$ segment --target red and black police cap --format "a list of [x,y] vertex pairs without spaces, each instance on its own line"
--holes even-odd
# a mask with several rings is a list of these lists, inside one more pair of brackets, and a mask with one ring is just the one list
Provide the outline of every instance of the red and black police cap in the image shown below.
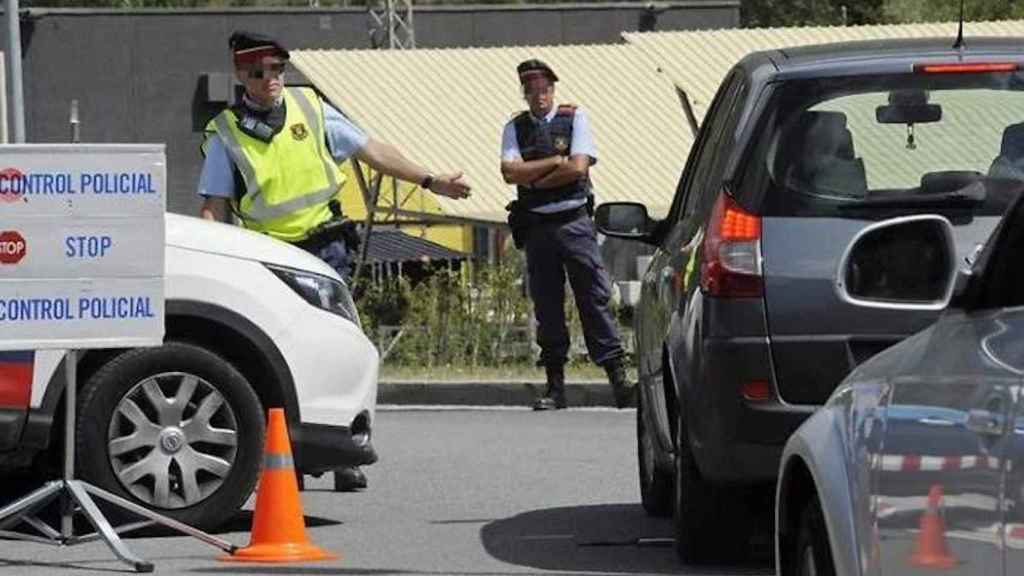
[[551,82],[558,82],[558,77],[554,72],[547,64],[540,60],[536,59],[529,59],[520,63],[517,67],[517,72],[521,83],[524,83],[531,78],[537,76],[547,77]]
[[289,59],[289,53],[281,43],[267,35],[245,31],[236,31],[229,37],[229,46],[232,52],[235,65],[241,65],[260,61],[263,57],[274,56],[284,59]]

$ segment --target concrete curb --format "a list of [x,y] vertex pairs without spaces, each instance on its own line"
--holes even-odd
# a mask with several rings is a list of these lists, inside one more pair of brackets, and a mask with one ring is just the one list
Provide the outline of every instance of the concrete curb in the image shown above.
[[[379,383],[377,402],[381,405],[456,405],[479,406],[530,406],[536,397],[544,392],[545,381],[525,381],[388,381]],[[615,406],[611,388],[606,381],[568,381],[565,388],[569,407],[592,406]]]

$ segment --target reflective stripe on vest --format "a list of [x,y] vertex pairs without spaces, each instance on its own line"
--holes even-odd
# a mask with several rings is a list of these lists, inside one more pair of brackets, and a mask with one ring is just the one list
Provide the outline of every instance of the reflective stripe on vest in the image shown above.
[[246,186],[246,192],[236,204],[245,227],[291,242],[304,239],[310,229],[331,217],[327,202],[337,195],[345,179],[326,146],[322,109],[312,90],[287,87],[284,92],[286,111],[285,127],[268,143],[244,134],[237,127],[237,118],[231,110],[226,110],[214,119],[213,126],[238,169]]

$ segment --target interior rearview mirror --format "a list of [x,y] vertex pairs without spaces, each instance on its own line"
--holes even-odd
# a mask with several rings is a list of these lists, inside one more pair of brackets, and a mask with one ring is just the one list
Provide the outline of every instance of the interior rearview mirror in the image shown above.
[[942,117],[942,109],[940,105],[934,104],[925,104],[921,105],[884,105],[876,107],[876,119],[878,123],[887,124],[918,124],[938,122]]
[[853,305],[882,308],[928,310],[940,310],[945,308],[952,297],[957,277],[956,252],[951,223],[945,218],[937,215],[917,215],[891,219],[868,226],[854,237],[840,261],[835,280],[836,289],[841,299]]
[[642,204],[631,202],[609,202],[600,204],[597,208],[595,214],[595,223],[599,231],[608,236],[629,239],[644,239],[652,228],[652,222],[648,215],[646,207]]

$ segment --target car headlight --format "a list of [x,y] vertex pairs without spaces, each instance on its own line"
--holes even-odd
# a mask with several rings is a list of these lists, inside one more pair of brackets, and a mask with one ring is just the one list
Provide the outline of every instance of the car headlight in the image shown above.
[[301,297],[309,303],[314,306],[339,315],[351,321],[361,328],[361,322],[357,311],[348,288],[343,283],[328,277],[304,271],[265,264],[265,266]]

